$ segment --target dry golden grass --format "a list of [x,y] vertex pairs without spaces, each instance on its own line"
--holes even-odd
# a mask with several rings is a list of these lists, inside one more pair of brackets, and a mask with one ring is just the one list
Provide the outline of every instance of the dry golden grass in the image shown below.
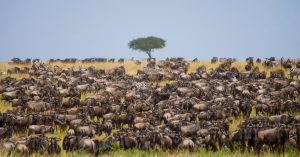
[[212,62],[205,60],[199,60],[201,61],[194,62],[190,62],[190,66],[189,67],[188,72],[192,72],[196,71],[197,68],[204,65],[206,68],[208,70],[212,68],[214,69],[215,68],[220,64],[220,62],[213,64],[210,63]]
[[4,61],[0,61],[0,71],[8,71],[6,70],[17,66],[18,67],[22,68],[25,67],[29,67],[32,65],[30,64],[9,64],[8,62]]
[[0,100],[0,113],[2,113],[6,111],[12,107],[12,103],[6,102],[7,101]]
[[126,73],[132,75],[136,74],[137,70],[141,69],[146,66],[147,62],[146,60],[142,61],[140,65],[136,64],[135,61],[129,60],[127,60],[123,62],[125,63],[111,62],[103,62],[87,63],[83,63],[79,61],[78,61],[75,63],[70,63],[54,62],[49,64],[52,65],[56,65],[60,67],[66,68],[70,68],[82,66],[84,68],[86,68],[90,66],[94,66],[97,69],[101,69],[108,70],[117,67],[122,66],[126,69]]

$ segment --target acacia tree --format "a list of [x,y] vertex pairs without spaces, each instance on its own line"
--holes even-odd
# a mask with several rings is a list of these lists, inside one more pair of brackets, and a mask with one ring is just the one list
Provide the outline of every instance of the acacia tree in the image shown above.
[[154,49],[160,49],[165,47],[165,40],[157,37],[151,36],[144,38],[138,38],[131,41],[130,41],[128,45],[130,49],[137,50],[144,52],[148,55],[149,59],[153,58],[152,57],[152,54],[151,54]]

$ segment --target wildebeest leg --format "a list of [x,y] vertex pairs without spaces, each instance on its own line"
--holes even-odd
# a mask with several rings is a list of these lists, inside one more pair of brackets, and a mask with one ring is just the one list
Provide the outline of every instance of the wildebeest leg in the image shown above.
[[245,141],[242,141],[242,144],[241,151],[244,153],[247,146]]
[[260,115],[259,114],[259,110],[256,108],[255,112],[256,110],[256,116]]
[[260,155],[261,151],[263,145],[260,143],[259,142],[256,146],[256,154],[259,155]]
[[234,143],[232,142],[229,143],[229,148],[232,153],[234,150]]
[[9,150],[7,156],[11,156],[12,152],[12,150]]
[[285,151],[285,145],[284,144],[280,147],[282,147],[282,152],[284,157]]
[[275,150],[276,148],[277,153],[280,155],[283,150],[281,144],[278,143],[274,145],[273,148],[273,153]]
[[219,144],[218,143],[214,143],[213,146],[213,151],[218,151],[219,149]]
[[206,151],[209,151],[209,144],[206,144],[205,147]]
[[270,146],[269,144],[270,151],[274,154],[276,146],[275,144],[271,144]]

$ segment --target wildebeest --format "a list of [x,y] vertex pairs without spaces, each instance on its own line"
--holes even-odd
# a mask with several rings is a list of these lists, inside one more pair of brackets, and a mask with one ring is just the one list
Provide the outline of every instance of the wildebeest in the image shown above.
[[85,136],[92,137],[97,133],[102,133],[102,128],[97,127],[97,125],[85,125],[83,126],[76,126],[74,130],[75,131],[75,135],[79,136],[83,136],[81,137]]
[[52,126],[42,125],[30,125],[29,127],[29,131],[28,133],[29,135],[34,134],[44,134],[49,132],[53,133],[54,132],[54,128]]
[[287,127],[285,126],[280,126],[273,128],[259,131],[258,134],[258,141],[257,152],[261,152],[260,151],[262,148],[262,144],[268,145],[270,148],[270,149],[274,151],[275,149],[275,147],[278,151],[283,153],[284,155],[285,149],[285,143],[288,141],[289,137],[289,131]]
[[8,138],[12,137],[13,130],[12,126],[7,126],[9,127],[0,127],[0,139]]
[[47,152],[48,150],[48,154],[54,154],[52,153],[59,154],[61,151],[61,149],[57,142],[61,139],[58,139],[54,137],[53,137],[51,138],[50,139],[48,148]]
[[[23,153],[24,155],[37,152],[60,155],[59,138],[52,137],[54,129],[63,133],[62,149],[68,151],[84,150],[96,156],[99,152],[105,153],[114,149],[118,149],[117,144],[124,149],[134,148],[147,150],[152,149],[174,150],[179,149],[185,149],[193,151],[203,148],[216,151],[228,146],[232,151],[240,149],[254,152],[258,149],[268,147],[272,150],[283,153],[289,139],[295,147],[299,138],[299,128],[297,132],[297,125],[300,121],[300,116],[294,115],[300,111],[299,99],[300,85],[299,80],[293,80],[297,74],[292,72],[292,78],[286,78],[286,70],[275,70],[270,67],[281,63],[272,58],[266,59],[263,64],[271,68],[266,70],[260,67],[260,63],[255,64],[251,56],[247,61],[247,72],[242,69],[234,63],[235,59],[229,58],[220,58],[220,64],[211,67],[197,63],[191,63],[183,58],[169,58],[165,60],[149,60],[147,67],[138,67],[137,75],[129,75],[126,63],[122,66],[109,69],[105,68],[99,69],[94,66],[88,66],[84,63],[106,62],[107,58],[88,58],[81,60],[84,65],[79,67],[58,67],[55,62],[71,63],[79,61],[71,58],[54,60],[50,63],[36,61],[31,65],[23,65],[28,68],[13,68],[18,72],[30,73],[30,78],[15,79],[9,76],[0,80],[0,87],[1,99],[12,105],[5,104],[9,109],[0,114],[0,137],[6,150],[15,150]],[[29,135],[25,135],[24,139],[15,141],[13,133],[21,134],[28,131]],[[94,135],[101,135],[105,132],[105,138]],[[296,62],[286,60],[294,66]],[[236,132],[228,128],[234,128],[238,126]],[[252,115],[255,110],[257,115]],[[267,71],[271,74],[269,78]]]
[[211,60],[211,63],[215,63],[219,60],[218,59],[217,57],[213,57]]
[[292,68],[290,71],[290,78],[293,79],[294,77],[295,75],[298,80],[298,76],[300,75],[300,68]]

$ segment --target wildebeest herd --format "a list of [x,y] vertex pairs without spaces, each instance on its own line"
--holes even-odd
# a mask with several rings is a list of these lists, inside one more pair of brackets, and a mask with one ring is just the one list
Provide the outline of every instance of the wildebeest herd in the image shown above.
[[[211,65],[221,62],[215,69],[208,69],[204,66],[199,66],[195,72],[188,72],[190,62],[182,58],[174,58],[158,61],[152,59],[147,61],[147,66],[137,71],[137,75],[128,75],[123,65],[109,70],[97,69],[92,66],[84,68],[82,67],[66,68],[44,63],[39,60],[28,60],[12,59],[13,64],[30,64],[30,67],[21,68],[17,66],[7,70],[8,74],[22,72],[31,76],[27,78],[16,79],[8,76],[0,80],[0,92],[2,100],[12,103],[12,107],[0,114],[0,132],[1,148],[10,153],[17,152],[27,155],[36,152],[54,154],[59,154],[62,150],[71,151],[84,150],[96,156],[101,153],[107,153],[116,149],[115,144],[119,145],[122,149],[136,148],[146,150],[153,149],[172,150],[177,149],[186,149],[190,151],[195,151],[200,148],[216,151],[226,147],[232,151],[240,150],[253,152],[259,154],[268,149],[275,152],[284,153],[286,145],[290,145],[300,152],[300,101],[299,97],[300,85],[298,78],[300,74],[300,62],[290,59],[286,60],[282,58],[278,61],[271,57],[263,60],[250,57],[246,59],[247,63],[243,70],[232,66],[236,59],[214,57],[211,61]],[[81,62],[115,62],[111,59],[87,58]],[[271,69],[270,77],[264,70],[255,66],[254,62]],[[76,59],[57,60],[53,59],[48,62],[55,62],[60,61],[70,63],[80,62]],[[279,70],[271,70],[275,64],[280,64],[283,68]],[[243,118],[242,122],[233,128],[234,124],[239,118]],[[63,138],[54,135],[58,132],[63,132]],[[119,59],[118,63],[123,63],[125,59]],[[17,136],[23,132],[27,136]],[[199,62],[195,58],[192,62]],[[135,63],[140,64],[140,60]]]

